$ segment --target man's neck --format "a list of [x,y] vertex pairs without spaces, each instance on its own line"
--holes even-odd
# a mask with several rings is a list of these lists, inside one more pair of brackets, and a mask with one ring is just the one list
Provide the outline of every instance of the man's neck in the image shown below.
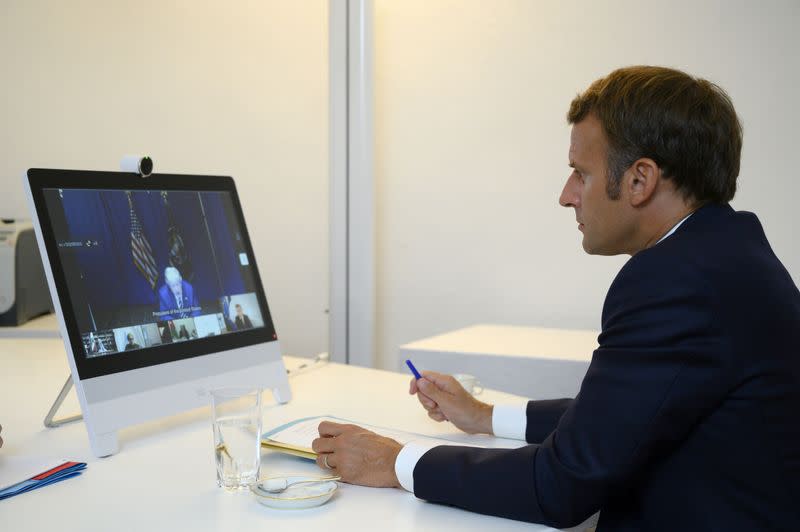
[[655,245],[659,242],[679,223],[695,211],[697,207],[684,203],[677,208],[671,209],[662,216],[658,217],[647,229],[647,234],[645,242],[641,249],[646,249]]
[[653,247],[679,223],[696,210],[700,206],[692,199],[687,199],[669,183],[664,183],[660,191],[652,197],[650,201],[640,209],[634,226],[637,236],[631,240],[635,245],[629,254],[633,255],[639,251]]

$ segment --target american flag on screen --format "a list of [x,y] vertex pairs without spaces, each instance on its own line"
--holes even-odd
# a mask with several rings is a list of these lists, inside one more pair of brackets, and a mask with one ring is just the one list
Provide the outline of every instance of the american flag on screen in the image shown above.
[[135,266],[148,282],[153,290],[155,288],[159,275],[151,247],[143,232],[142,226],[134,209],[131,193],[129,191],[128,198],[130,213],[131,239],[131,245],[132,259]]

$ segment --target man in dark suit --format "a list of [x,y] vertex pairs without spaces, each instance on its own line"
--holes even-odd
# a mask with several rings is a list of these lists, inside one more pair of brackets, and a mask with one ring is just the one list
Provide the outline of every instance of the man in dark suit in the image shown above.
[[192,285],[183,279],[179,271],[172,266],[165,268],[164,274],[165,284],[159,288],[159,311],[168,313],[159,315],[159,320],[171,320],[175,319],[199,316],[200,312],[199,303],[196,295],[194,294]]
[[235,323],[237,330],[241,330],[253,328],[252,323],[248,315],[244,314],[242,306],[240,304],[236,304],[235,307],[236,312]]
[[567,116],[572,128],[569,161],[572,169],[559,203],[574,209],[586,252],[594,255],[631,254],[610,287],[602,313],[602,332],[579,393],[574,399],[533,401],[521,406],[492,406],[473,399],[449,376],[428,372],[410,386],[432,419],[450,421],[463,430],[523,438],[531,444],[511,451],[398,443],[353,426],[323,423],[314,445],[320,465],[336,469],[345,481],[374,486],[403,486],[420,498],[478,512],[562,527],[573,526],[600,511],[598,530],[796,530],[800,515],[800,291],[773,252],[756,216],[728,206],[736,190],[742,140],[741,127],[729,97],[717,86],[677,71],[654,67],[633,67],[614,71],[574,99]]

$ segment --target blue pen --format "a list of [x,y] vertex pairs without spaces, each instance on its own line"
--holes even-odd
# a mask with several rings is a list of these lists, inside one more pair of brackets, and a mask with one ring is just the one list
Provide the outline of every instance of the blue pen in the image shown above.
[[414,375],[415,379],[419,380],[418,379],[422,378],[422,377],[410,360],[407,359],[405,362],[411,371]]

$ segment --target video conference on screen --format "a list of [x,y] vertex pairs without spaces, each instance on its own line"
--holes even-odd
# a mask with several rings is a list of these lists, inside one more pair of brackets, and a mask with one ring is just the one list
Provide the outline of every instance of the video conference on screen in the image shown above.
[[222,192],[49,189],[44,191],[62,264],[86,356],[93,357],[224,334],[271,325],[270,317],[262,315],[255,289],[255,280],[229,192]]

